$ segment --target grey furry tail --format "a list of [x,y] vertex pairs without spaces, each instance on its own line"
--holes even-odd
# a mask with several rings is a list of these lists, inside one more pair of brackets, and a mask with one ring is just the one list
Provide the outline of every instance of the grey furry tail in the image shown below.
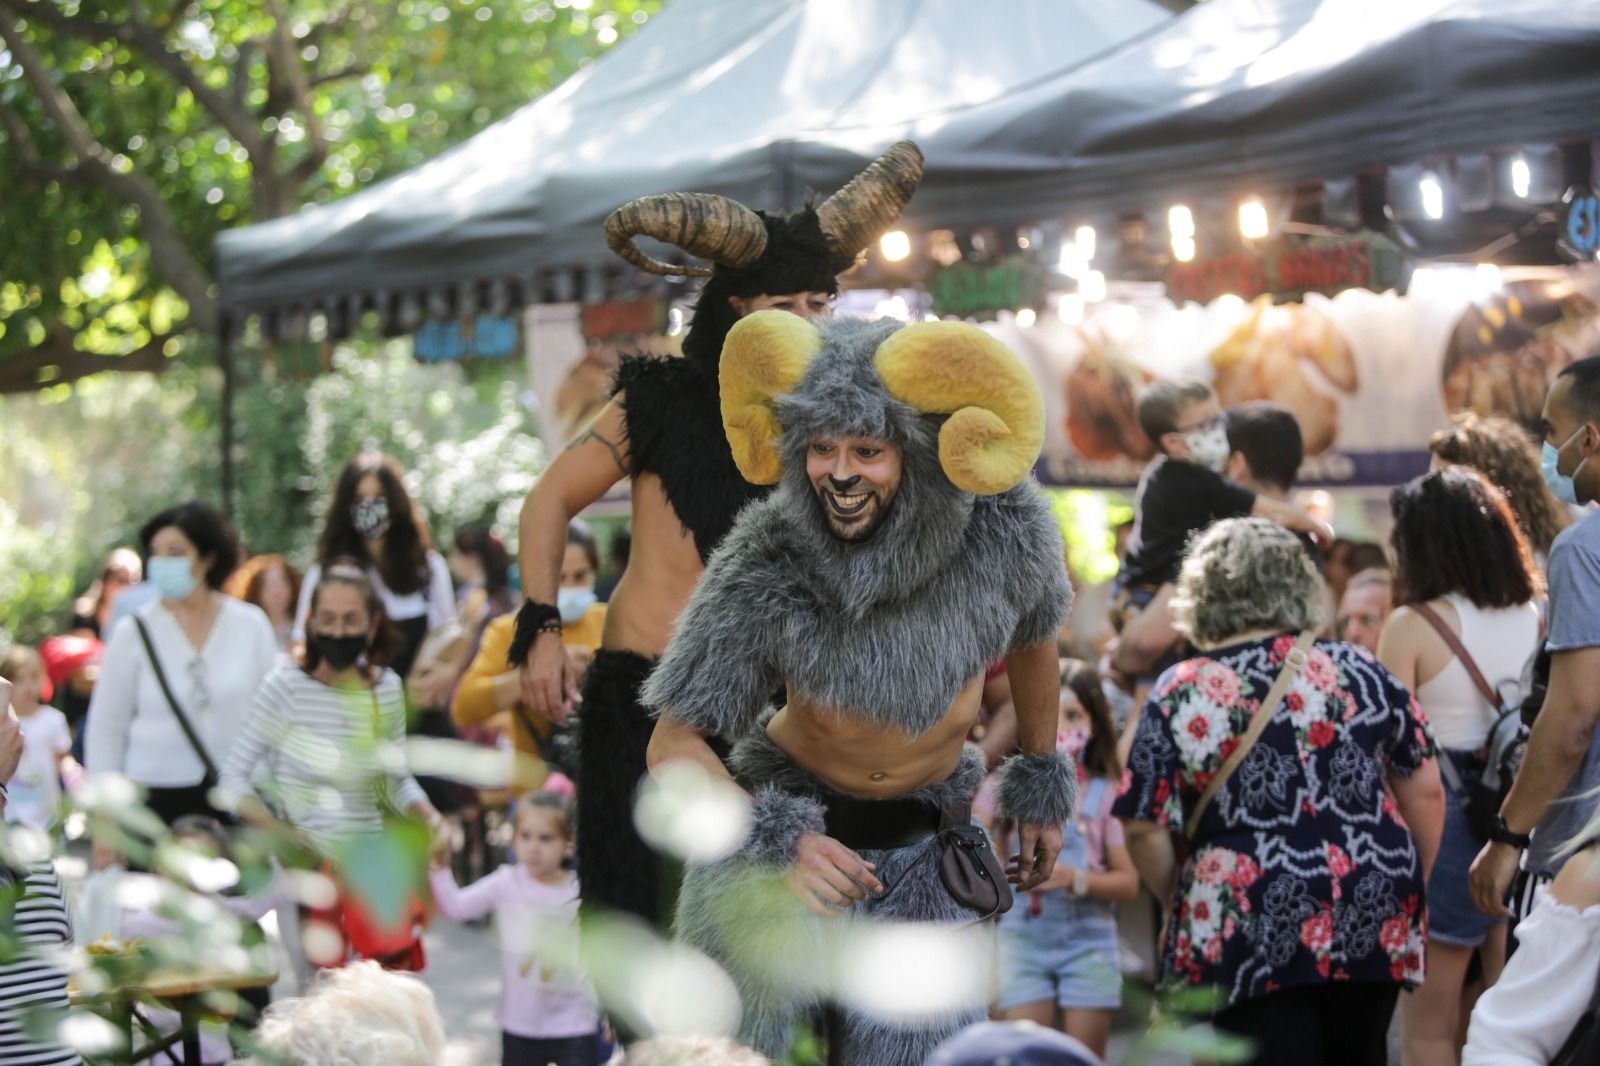
[[1002,766],[997,801],[998,812],[1002,818],[1021,823],[1044,825],[1058,825],[1072,819],[1077,801],[1076,772],[1070,759],[1062,752],[1013,755]]
[[750,833],[740,854],[741,859],[765,865],[787,867],[793,863],[799,838],[806,832],[823,832],[825,827],[824,809],[820,801],[814,797],[789,793],[772,786],[758,788],[755,794]]

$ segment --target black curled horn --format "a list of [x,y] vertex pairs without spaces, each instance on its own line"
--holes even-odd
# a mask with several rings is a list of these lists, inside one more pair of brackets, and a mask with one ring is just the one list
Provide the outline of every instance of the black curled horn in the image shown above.
[[923,176],[923,155],[916,144],[908,140],[896,143],[865,170],[817,208],[818,220],[833,252],[835,271],[841,273],[854,264],[856,257],[894,223],[918,186]]
[[765,225],[758,213],[720,194],[672,193],[638,198],[612,212],[603,226],[609,248],[621,258],[646,272],[664,275],[703,277],[711,275],[710,267],[675,266],[649,257],[632,242],[635,236],[644,235],[675,245],[691,255],[728,267],[744,267],[760,257],[768,239]]

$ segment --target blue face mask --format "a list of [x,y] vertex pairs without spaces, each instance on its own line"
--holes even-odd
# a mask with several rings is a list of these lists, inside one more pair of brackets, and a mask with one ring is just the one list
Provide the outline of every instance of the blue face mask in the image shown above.
[[557,607],[563,624],[572,624],[582,619],[590,607],[598,602],[593,586],[561,587],[557,595]]
[[192,593],[197,583],[192,571],[192,563],[188,557],[158,556],[149,559],[145,574],[161,598],[169,600],[182,600]]
[[1570,505],[1576,505],[1580,502],[1576,494],[1575,478],[1589,459],[1585,457],[1571,475],[1564,475],[1559,472],[1560,453],[1566,449],[1585,427],[1580,427],[1558,448],[1546,440],[1541,447],[1541,471],[1547,485],[1560,501]]

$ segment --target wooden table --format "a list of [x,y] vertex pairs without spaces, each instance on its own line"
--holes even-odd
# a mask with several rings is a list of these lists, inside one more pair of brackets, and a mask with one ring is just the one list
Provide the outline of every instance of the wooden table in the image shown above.
[[[185,1066],[202,1066],[200,1027],[204,1012],[201,1008],[200,997],[211,992],[266,988],[276,983],[279,974],[270,971],[249,972],[193,972],[153,973],[137,981],[96,993],[68,990],[73,1006],[103,1004],[109,1007],[114,1021],[123,1032],[129,1049],[127,1061],[136,1063],[152,1058],[181,1044],[181,1063]],[[136,1006],[139,1000],[156,1000],[179,1014],[179,1027],[175,1033],[162,1036],[153,1025],[137,1015]],[[134,1047],[134,1032],[136,1025],[150,1035],[152,1041],[142,1047]]]

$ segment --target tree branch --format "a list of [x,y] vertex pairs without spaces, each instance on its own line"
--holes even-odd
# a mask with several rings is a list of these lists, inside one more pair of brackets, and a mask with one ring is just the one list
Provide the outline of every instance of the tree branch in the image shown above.
[[43,180],[67,180],[78,176],[74,167],[46,163],[38,151],[31,132],[22,116],[6,102],[0,100],[0,124],[5,127],[8,138],[15,148],[23,171]]
[[111,152],[94,137],[77,106],[55,78],[45,61],[20,29],[16,0],[0,0],[0,38],[76,159],[79,174],[108,193],[136,206],[140,214],[142,233],[150,247],[153,261],[162,276],[189,305],[191,324],[210,332],[216,325],[216,309],[208,273],[185,242],[174,215],[157,188],[148,178],[128,168],[118,168]]
[[[154,334],[147,343],[124,355],[108,355],[83,351],[74,347],[72,331],[59,323],[50,326],[45,340],[35,347],[0,360],[0,394],[33,392],[42,387],[71,383],[93,374],[108,371],[161,373],[171,364],[163,349],[173,334]],[[57,373],[42,381],[41,373],[53,368]]]
[[329,147],[325,132],[316,113],[305,71],[299,59],[298,47],[289,30],[280,4],[275,0],[265,0],[265,6],[273,19],[273,31],[267,43],[268,49],[275,61],[269,68],[279,73],[285,82],[289,98],[302,115],[307,133],[308,145],[307,153],[289,173],[289,182],[301,185],[317,172],[328,156]]
[[[68,34],[87,40],[115,39],[143,55],[191,93],[198,102],[253,159],[266,153],[263,133],[247,108],[238,105],[225,93],[208,85],[200,75],[182,56],[166,47],[162,31],[140,23],[103,21],[85,16],[64,14],[49,0],[8,0],[4,5],[17,13]],[[180,17],[188,5],[181,5],[174,18]]]
[[370,64],[363,61],[350,64],[339,69],[314,76],[309,79],[308,86],[312,88],[316,88],[350,78],[364,76],[370,72]]

